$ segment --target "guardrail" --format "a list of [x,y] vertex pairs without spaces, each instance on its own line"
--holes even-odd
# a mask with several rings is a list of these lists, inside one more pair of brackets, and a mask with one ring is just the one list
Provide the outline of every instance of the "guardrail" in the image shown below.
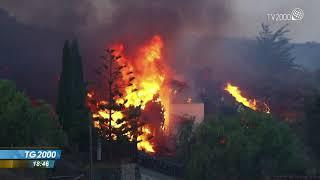
[[183,169],[183,165],[170,161],[159,158],[142,153],[138,153],[138,161],[137,163],[141,166],[145,168],[150,169],[169,176],[176,177],[182,177]]

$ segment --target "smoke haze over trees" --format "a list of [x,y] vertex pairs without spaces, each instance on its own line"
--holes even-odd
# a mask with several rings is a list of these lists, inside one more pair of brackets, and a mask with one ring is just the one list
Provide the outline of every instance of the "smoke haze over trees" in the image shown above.
[[[0,21],[1,25],[0,36],[1,57],[0,66],[0,77],[12,79],[17,82],[18,87],[26,91],[30,96],[39,97],[55,103],[55,90],[57,90],[58,80],[61,65],[59,53],[64,40],[78,36],[81,43],[83,55],[85,76],[90,80],[93,75],[92,71],[99,64],[97,55],[108,45],[115,41],[124,41],[128,46],[129,50],[156,33],[160,34],[164,37],[165,45],[165,59],[176,71],[178,78],[182,80],[191,79],[187,82],[191,87],[195,85],[193,76],[205,67],[212,69],[211,79],[243,81],[255,77],[257,72],[250,68],[251,64],[246,61],[252,58],[252,49],[255,45],[254,40],[240,39],[231,39],[225,38],[226,31],[233,22],[231,5],[227,2],[220,0],[211,1],[207,0],[170,1],[152,2],[145,0],[133,1],[120,1],[112,0],[98,3],[94,1],[83,0],[77,1],[73,0],[66,2],[61,0],[52,2],[33,0],[23,4],[16,0],[5,0],[0,2]],[[315,48],[320,47],[315,44],[312,49],[307,45],[301,44],[293,50],[296,61],[311,67],[317,56],[309,54],[310,58],[306,59],[305,55],[302,51],[307,48],[310,52],[316,52]],[[253,39],[257,34],[252,34]]]
[[[108,79],[102,76],[103,81],[95,80],[95,68],[102,67],[99,61],[101,52],[112,44],[122,42],[126,47],[128,59],[134,59],[136,49],[153,35],[158,34],[164,40],[163,59],[173,72],[168,73],[171,79],[176,80],[176,85],[190,90],[193,102],[199,101],[205,104],[205,121],[193,131],[193,122],[185,123],[185,129],[179,135],[180,142],[176,148],[183,148],[180,155],[195,176],[210,179],[217,176],[223,177],[227,174],[260,175],[269,172],[274,174],[305,173],[305,167],[300,166],[303,158],[311,158],[303,153],[309,147],[320,161],[320,144],[316,137],[320,105],[318,96],[320,87],[320,43],[313,42],[294,44],[289,38],[291,25],[280,28],[266,25],[256,29],[256,33],[251,35],[251,39],[228,36],[227,32],[233,27],[235,18],[229,1],[221,0],[163,0],[159,1],[149,0],[57,0],[53,1],[43,0],[31,0],[23,2],[19,0],[1,0],[0,5],[0,94],[0,123],[3,123],[2,146],[10,146],[9,141],[16,142],[12,145],[41,144],[64,144],[67,138],[73,142],[86,141],[87,115],[77,110],[83,110],[86,96],[84,82],[92,80],[103,87]],[[259,98],[271,107],[271,116],[249,110],[247,115],[235,110],[236,102],[231,95],[233,105],[223,104],[224,88],[227,81],[238,85],[246,97]],[[134,119],[132,127],[136,138],[140,124],[136,123],[140,114],[140,106],[134,111],[124,111],[129,118],[120,119],[119,123]],[[31,106],[33,97],[44,99],[51,104],[57,104],[56,110],[59,115],[63,130],[55,124],[58,120],[49,105]],[[109,120],[110,131],[99,131],[104,137],[108,132],[110,138],[115,134],[127,141],[126,133],[129,129],[112,128]],[[105,111],[128,110],[118,103],[102,104]],[[164,112],[160,104],[146,104],[146,110],[161,109],[159,116],[163,117]],[[302,120],[306,120],[305,134],[293,132]],[[65,39],[79,39],[80,48],[75,41],[70,46],[67,42],[62,56],[61,49]],[[155,120],[155,114],[142,113],[142,118]],[[29,133],[31,124],[36,128],[44,127],[42,131]],[[105,94],[115,103],[111,90]],[[299,141],[301,137],[309,139],[308,145]],[[308,107],[305,100],[314,98],[316,98]],[[221,104],[225,105],[226,113],[219,109]],[[9,81],[1,79],[9,79],[16,82],[17,88]],[[317,164],[316,169],[314,174],[320,174],[320,169]],[[206,171],[197,164],[208,165]],[[106,123],[105,119],[98,117],[96,120]],[[122,93],[115,88],[119,97]],[[290,123],[279,122],[278,118],[285,121]],[[217,167],[214,172],[210,166]],[[38,140],[35,136],[43,137]],[[217,116],[211,118],[212,113]]]

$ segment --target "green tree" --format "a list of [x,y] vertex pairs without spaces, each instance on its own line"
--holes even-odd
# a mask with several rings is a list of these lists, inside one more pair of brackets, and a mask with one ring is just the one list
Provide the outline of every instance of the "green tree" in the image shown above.
[[256,113],[249,110],[233,117],[229,117],[221,119],[217,119],[214,117],[208,117],[200,126],[196,128],[193,138],[191,146],[190,158],[187,165],[187,179],[257,179],[267,175],[292,175],[296,174],[301,175],[305,174],[304,159],[301,144],[288,126],[282,122],[272,119],[269,115]]
[[191,147],[192,139],[195,117],[186,116],[182,116],[181,118],[181,122],[179,125],[178,129],[176,147],[177,145],[177,152],[178,158],[184,162],[185,163],[189,160],[189,156]]
[[258,67],[269,75],[271,70],[271,72],[278,73],[283,71],[287,71],[296,66],[294,62],[294,58],[291,53],[293,46],[290,42],[290,39],[286,37],[286,33],[288,33],[287,25],[283,26],[274,32],[271,30],[269,25],[263,24],[261,25],[262,29],[257,38],[257,59],[256,57]]
[[307,139],[313,150],[316,154],[319,159],[320,155],[320,145],[319,132],[318,128],[320,125],[320,96],[318,95],[314,97],[313,97],[311,102],[306,106],[306,118],[305,122],[306,126],[306,135]]
[[39,103],[35,108],[32,104],[28,98],[21,92],[17,90],[13,82],[5,80],[0,80],[0,124],[1,122],[0,131],[0,146],[4,147],[13,146],[63,146],[66,142],[65,136],[51,107],[43,103]]
[[312,83],[308,74],[300,66],[295,63],[295,57],[291,54],[294,47],[287,35],[289,31],[287,25],[281,27],[274,32],[269,25],[262,24],[262,29],[259,33],[256,43],[256,55],[253,61],[253,72],[257,72],[255,77],[251,78],[256,80],[252,83],[255,87],[254,91],[258,97],[263,98],[265,102],[269,105],[272,111],[273,115],[277,116],[285,120],[299,120],[303,118],[301,115],[304,108],[304,97],[309,96],[313,87]]
[[86,83],[84,82],[82,64],[82,59],[80,55],[78,44],[75,39],[71,44],[67,40],[65,43],[63,48],[62,63],[62,69],[60,77],[57,103],[56,107],[56,111],[59,116],[59,119],[64,129],[67,133],[69,138],[73,145],[76,145],[82,149],[86,149],[88,137],[88,112],[86,108]]
[[63,48],[62,61],[62,70],[60,75],[58,93],[58,97],[56,107],[57,114],[59,115],[59,119],[62,126],[67,127],[69,126],[64,124],[68,123],[68,121],[66,120],[70,119],[70,111],[69,111],[71,107],[71,93],[70,93],[72,77],[71,74],[72,65],[71,62],[71,54],[68,41],[66,41]]

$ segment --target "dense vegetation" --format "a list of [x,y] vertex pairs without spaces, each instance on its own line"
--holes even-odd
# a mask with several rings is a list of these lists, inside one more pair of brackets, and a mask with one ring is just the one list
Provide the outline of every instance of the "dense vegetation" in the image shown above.
[[60,127],[58,122],[57,117],[54,112],[50,105],[42,103],[41,101],[36,102],[32,102],[24,93],[17,90],[13,82],[5,80],[0,80],[0,124],[1,131],[0,140],[0,147],[9,147],[16,146],[14,147],[35,146],[60,146],[65,145],[66,141],[65,135],[63,131]]
[[318,127],[320,114],[320,103],[317,77],[313,75],[295,63],[295,58],[292,54],[293,47],[286,35],[289,32],[286,25],[274,31],[267,25],[262,24],[262,28],[258,35],[251,49],[250,59],[246,60],[250,73],[242,75],[248,78],[239,80],[239,84],[247,85],[257,97],[259,97],[271,107],[272,115],[246,110],[240,113],[222,112],[216,107],[221,94],[215,91],[220,85],[216,79],[202,81],[201,76],[197,82],[198,86],[206,90],[200,95],[207,107],[205,121],[198,126],[192,128],[192,121],[188,121],[182,126],[178,135],[178,157],[186,166],[186,179],[259,179],[263,176],[284,175],[319,175],[319,170],[320,144]]
[[[197,126],[192,133],[186,133],[191,136],[184,136],[181,143],[185,146],[189,146],[189,151],[185,152],[184,159],[187,165],[186,175],[187,179],[225,179],[239,177],[246,179],[252,178],[257,179],[262,176],[271,175],[291,175],[296,174],[300,175],[305,174],[306,167],[304,154],[302,144],[288,125],[278,120],[273,119],[270,115],[266,114],[257,113],[250,110],[245,111],[232,116],[214,117],[207,117],[204,122]],[[189,123],[183,129],[185,132],[190,127]]]
[[[273,32],[268,25],[262,25],[262,29],[258,36],[253,49],[253,56],[247,61],[254,75],[245,79],[245,84],[252,87],[256,95],[263,98],[271,107],[271,115],[252,111],[246,108],[243,112],[230,113],[220,112],[216,107],[218,100],[217,86],[206,91],[211,93],[200,95],[206,106],[206,113],[204,121],[194,128],[193,120],[186,120],[182,125],[178,134],[177,149],[177,157],[185,166],[185,179],[259,179],[263,176],[276,175],[319,175],[320,145],[320,132],[318,128],[320,124],[320,99],[318,87],[319,78],[306,71],[295,63],[295,57],[290,53],[293,48],[286,36],[287,30],[285,26]],[[66,42],[63,49],[62,60],[62,70],[59,83],[58,98],[55,112],[51,106],[41,101],[30,100],[23,92],[17,90],[13,82],[5,80],[0,80],[0,146],[63,146],[71,144],[76,151],[81,147],[86,150],[88,146],[88,126],[89,114],[85,104],[86,92],[86,84],[84,80],[80,53],[77,42],[73,41],[72,43]],[[126,132],[131,131],[137,137],[139,133],[137,129],[142,125],[132,124],[131,129],[127,128],[121,131],[110,127],[100,132],[101,137],[113,133],[127,141]],[[121,121],[138,120],[140,109],[136,111],[127,111],[129,119],[121,119]],[[119,108],[123,111],[123,104],[111,103],[111,106],[99,107],[110,112]],[[123,95],[118,90],[112,94],[109,94],[110,102],[115,102],[114,97]],[[101,118],[95,119],[106,126],[111,122]],[[206,80],[205,84],[213,85],[215,81]],[[112,72],[111,66],[104,64],[105,68]],[[113,82],[109,81],[111,90]],[[200,88],[202,84],[196,84]],[[201,83],[200,79],[197,83]]]

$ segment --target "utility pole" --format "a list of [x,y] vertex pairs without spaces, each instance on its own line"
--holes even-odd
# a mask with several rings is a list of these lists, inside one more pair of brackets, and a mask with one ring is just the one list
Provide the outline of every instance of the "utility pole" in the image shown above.
[[90,148],[89,153],[89,180],[93,180],[93,152],[92,137],[92,122],[91,115],[89,112],[89,147],[90,145],[89,150]]

